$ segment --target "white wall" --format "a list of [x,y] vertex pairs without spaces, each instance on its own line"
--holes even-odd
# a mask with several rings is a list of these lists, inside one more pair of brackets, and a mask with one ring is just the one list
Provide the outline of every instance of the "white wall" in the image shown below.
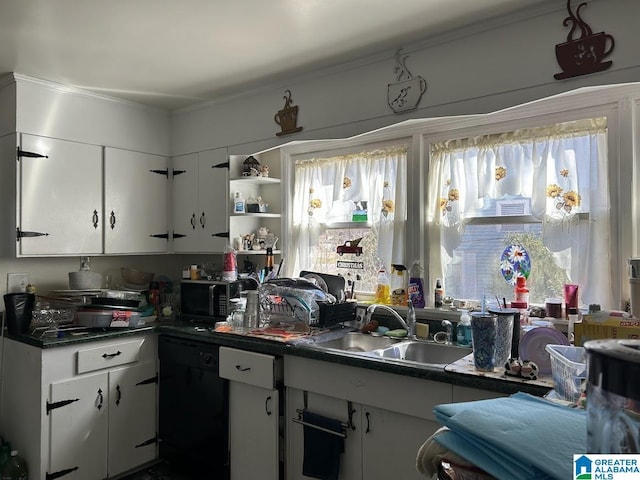
[[[399,45],[408,56],[406,64],[413,75],[425,77],[428,87],[417,110],[404,114],[394,114],[386,103],[387,84],[395,81],[394,50],[322,71],[311,72],[303,78],[293,78],[287,83],[271,85],[235,98],[174,112],[172,116],[172,154],[180,154],[227,146],[232,153],[249,153],[294,140],[348,137],[408,119],[489,112],[585,86],[640,81],[640,67],[636,50],[639,40],[636,20],[640,14],[640,3],[635,0],[592,0],[580,12],[594,32],[605,31],[616,39],[615,49],[607,59],[613,61],[612,68],[603,72],[561,81],[555,80],[553,75],[562,71],[555,58],[555,45],[566,41],[569,29],[562,24],[567,14],[565,0],[558,0],[518,15],[488,24],[474,25],[465,30],[411,45]],[[280,130],[273,117],[284,104],[283,96],[286,88],[292,91],[292,103],[299,106],[299,125],[304,129],[299,133],[281,137],[274,135]]]

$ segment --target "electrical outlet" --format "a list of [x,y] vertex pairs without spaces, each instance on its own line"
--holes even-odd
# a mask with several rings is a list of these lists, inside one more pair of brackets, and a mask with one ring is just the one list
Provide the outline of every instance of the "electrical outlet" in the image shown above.
[[26,292],[26,288],[29,283],[29,275],[26,273],[7,273],[7,293],[22,293]]

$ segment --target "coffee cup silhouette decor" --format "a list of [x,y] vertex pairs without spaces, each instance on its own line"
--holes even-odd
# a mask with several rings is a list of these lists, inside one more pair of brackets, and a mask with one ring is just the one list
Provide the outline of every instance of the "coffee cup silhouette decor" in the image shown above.
[[285,101],[285,106],[274,115],[274,120],[281,128],[281,132],[277,132],[276,135],[279,136],[295,133],[301,131],[303,127],[297,127],[298,106],[294,105],[291,105],[291,93],[289,90],[285,90],[285,96],[283,97]]
[[408,55],[401,56],[399,50],[395,53],[396,65],[394,71],[396,74],[396,82],[388,84],[388,91],[387,98],[389,107],[396,113],[402,113],[416,109],[422,96],[425,92],[427,87],[426,81],[420,76],[413,76],[406,66],[405,62]]
[[575,14],[571,11],[571,0],[567,0],[567,9],[570,15],[563,20],[563,26],[571,26],[566,42],[556,45],[555,50],[558,63],[564,72],[555,74],[554,78],[559,80],[606,70],[612,65],[612,61],[603,61],[613,50],[615,44],[612,36],[603,32],[593,33],[591,27],[580,17],[580,10],[585,6],[586,2],[581,3],[577,8]]

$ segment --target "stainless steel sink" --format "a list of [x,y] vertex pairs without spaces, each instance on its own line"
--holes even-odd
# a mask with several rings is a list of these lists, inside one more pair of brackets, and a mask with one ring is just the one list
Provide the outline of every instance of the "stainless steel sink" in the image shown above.
[[400,341],[401,339],[379,336],[375,336],[368,334],[356,332],[350,332],[339,338],[315,343],[314,346],[322,348],[333,349],[352,352],[369,352],[387,347]]
[[418,341],[403,341],[390,346],[370,352],[370,354],[384,358],[398,360],[427,364],[444,365],[452,363],[462,358],[472,351],[468,348],[460,347],[453,345],[435,343]]

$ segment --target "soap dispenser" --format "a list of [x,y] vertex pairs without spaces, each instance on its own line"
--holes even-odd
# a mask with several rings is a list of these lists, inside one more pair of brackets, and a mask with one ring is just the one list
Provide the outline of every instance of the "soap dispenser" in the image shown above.
[[457,341],[458,345],[470,347],[472,343],[471,320],[468,310],[462,309],[460,311],[461,313],[459,321],[457,325],[456,333],[457,335]]

